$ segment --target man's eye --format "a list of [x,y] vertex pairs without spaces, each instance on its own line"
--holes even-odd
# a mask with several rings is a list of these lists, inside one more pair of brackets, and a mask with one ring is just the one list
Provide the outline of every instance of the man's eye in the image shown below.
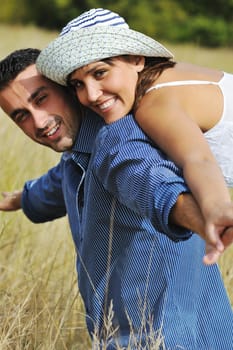
[[38,96],[36,100],[36,105],[40,105],[46,100],[47,96],[48,95],[40,95],[42,96]]
[[25,121],[29,115],[29,113],[25,112],[26,113],[21,113],[17,115],[16,116],[14,119],[14,121],[18,124],[19,124]]

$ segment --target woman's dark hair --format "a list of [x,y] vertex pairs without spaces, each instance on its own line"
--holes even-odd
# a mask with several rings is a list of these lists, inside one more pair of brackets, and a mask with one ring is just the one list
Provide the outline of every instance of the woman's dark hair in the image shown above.
[[165,69],[171,68],[175,66],[176,62],[170,59],[171,58],[157,57],[145,57],[145,66],[143,70],[139,73],[139,77],[136,90],[135,97],[134,111],[136,111],[140,102],[142,98],[145,94],[147,89],[152,86],[154,82],[161,74]]
[[17,77],[17,75],[23,71],[29,66],[35,63],[40,53],[39,49],[28,48],[26,49],[22,49],[14,51],[10,54],[0,61],[0,89],[4,89],[7,85]]

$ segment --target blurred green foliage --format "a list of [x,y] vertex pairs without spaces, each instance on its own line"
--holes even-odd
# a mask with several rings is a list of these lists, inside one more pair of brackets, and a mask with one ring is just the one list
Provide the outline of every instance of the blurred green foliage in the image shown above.
[[141,31],[159,40],[163,40],[176,43],[183,42],[191,42],[199,45],[213,47],[224,46],[233,47],[233,0],[153,0],[76,0],[37,0],[32,2],[31,0],[1,0],[0,23],[32,24],[44,28],[59,30],[70,20],[88,9],[100,7],[108,8],[121,14],[128,22],[133,29]]

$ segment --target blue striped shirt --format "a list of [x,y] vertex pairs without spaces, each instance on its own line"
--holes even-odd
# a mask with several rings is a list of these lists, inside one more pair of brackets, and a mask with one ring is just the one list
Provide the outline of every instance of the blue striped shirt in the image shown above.
[[108,340],[108,350],[116,349],[118,345],[132,349],[138,349],[140,344],[143,349],[151,349],[149,340],[152,332],[160,332],[166,349],[207,350],[233,350],[233,313],[217,265],[209,266],[203,265],[204,243],[199,236],[181,228],[169,226],[168,219],[170,211],[180,193],[187,191],[184,181],[175,165],[164,157],[162,153],[155,149],[151,141],[141,130],[130,115],[110,125],[104,125],[98,117],[92,115],[85,118],[72,152],[64,154],[60,163],[40,179],[26,182],[22,200],[24,212],[32,221],[39,222],[50,220],[63,215],[67,212],[77,253],[77,267],[79,288],[85,305],[87,326],[91,335],[95,330],[100,338],[105,342],[106,331],[104,326],[111,304],[113,309],[112,327],[116,329],[113,337]]

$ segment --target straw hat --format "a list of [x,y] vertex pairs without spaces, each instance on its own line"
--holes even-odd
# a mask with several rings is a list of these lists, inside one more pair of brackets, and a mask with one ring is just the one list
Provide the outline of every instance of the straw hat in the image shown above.
[[42,51],[37,60],[36,64],[39,71],[52,80],[62,85],[66,85],[68,75],[77,69],[91,63],[107,58],[122,55],[138,55],[150,57],[163,57],[172,58],[174,55],[158,42],[151,38],[137,31],[131,30],[125,20],[116,13],[110,11],[105,9],[100,8],[89,10],[67,24],[63,29],[59,37],[53,41]]

